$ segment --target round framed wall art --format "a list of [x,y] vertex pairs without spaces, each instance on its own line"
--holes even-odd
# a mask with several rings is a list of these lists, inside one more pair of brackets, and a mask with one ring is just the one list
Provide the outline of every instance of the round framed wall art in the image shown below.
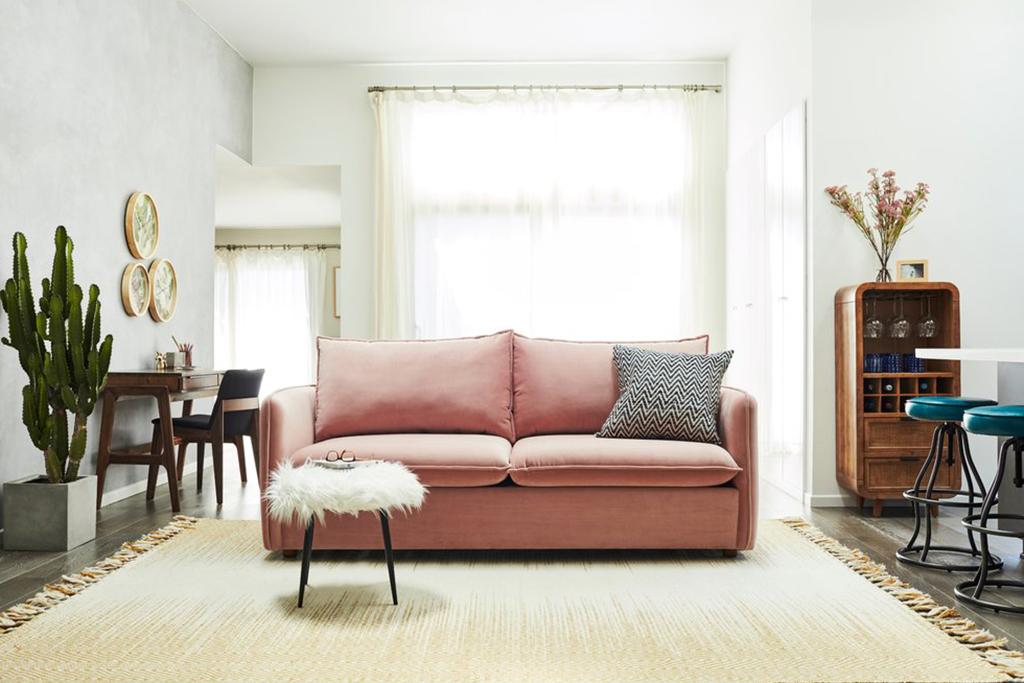
[[178,288],[176,272],[172,263],[166,259],[157,259],[150,265],[149,274],[152,285],[152,295],[150,300],[149,309],[151,317],[158,322],[167,322],[173,317],[176,308]]
[[148,259],[152,257],[156,251],[159,239],[159,219],[157,210],[151,196],[146,193],[137,192],[131,195],[127,206],[125,220],[125,230],[127,243],[130,251],[135,258]]
[[130,263],[123,272],[121,290],[122,302],[126,313],[130,316],[141,316],[150,305],[151,293],[151,281],[149,272],[142,263]]

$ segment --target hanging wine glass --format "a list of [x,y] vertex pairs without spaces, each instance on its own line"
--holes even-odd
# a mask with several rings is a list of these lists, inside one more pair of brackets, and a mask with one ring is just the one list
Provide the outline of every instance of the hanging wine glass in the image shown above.
[[894,338],[904,338],[908,337],[910,330],[910,324],[903,314],[903,298],[898,296],[899,311],[892,319],[889,326],[890,336]]
[[927,296],[924,298],[927,305],[927,311],[924,317],[921,318],[917,325],[918,336],[924,338],[934,338],[938,333],[938,325],[936,320],[932,315],[930,309],[930,299],[932,298]]
[[885,324],[876,316],[877,300],[872,299],[872,305],[871,314],[864,324],[864,338],[880,338],[884,335]]

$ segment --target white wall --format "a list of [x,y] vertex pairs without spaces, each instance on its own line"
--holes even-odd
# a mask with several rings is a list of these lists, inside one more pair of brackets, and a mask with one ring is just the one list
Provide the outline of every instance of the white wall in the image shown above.
[[745,154],[790,110],[808,97],[811,83],[811,4],[810,0],[773,0],[760,6],[759,21],[742,36],[727,60],[727,93],[728,159],[730,165]]
[[[10,276],[11,235],[19,229],[27,234],[35,293],[52,260],[54,228],[65,224],[74,240],[75,277],[80,284],[97,283],[101,290],[103,332],[114,335],[112,370],[152,367],[154,352],[172,348],[171,335],[194,341],[200,361],[212,360],[213,330],[212,302],[213,272],[215,148],[218,143],[244,159],[251,156],[252,69],[180,0],[98,0],[52,3],[29,0],[3,0],[0,9],[0,280]],[[167,324],[126,316],[119,299],[121,272],[132,259],[124,240],[124,213],[127,200],[134,191],[147,191],[154,197],[162,224],[157,256],[173,260],[180,281],[177,315]],[[0,350],[0,482],[42,472],[42,456],[32,445],[20,418],[24,375],[12,350]],[[119,412],[114,445],[149,440],[154,406],[137,403]],[[144,468],[116,466],[108,474],[108,492],[145,478]],[[99,408],[89,423],[89,445],[82,473],[94,472]],[[2,329],[7,329],[6,314],[0,314]]]
[[[811,293],[814,370],[811,403],[814,409],[811,492],[817,504],[839,503],[835,472],[833,295],[840,286],[872,279],[877,267],[870,249],[848,220],[829,204],[823,188],[837,183],[863,188],[868,167],[893,168],[904,187],[923,180],[932,186],[931,202],[914,230],[901,241],[893,258],[929,258],[931,280],[949,280],[961,288],[962,346],[1021,346],[1024,341],[1024,317],[1020,303],[1021,279],[1017,258],[1024,252],[1024,207],[1019,198],[1024,160],[1024,3],[1011,0],[972,2],[951,0],[814,0],[812,12],[813,51],[810,188],[813,262]],[[991,366],[963,364],[963,392],[969,395],[996,396],[995,370]],[[973,443],[983,478],[991,473],[991,441]]]
[[[315,67],[257,67],[255,77],[253,158],[257,165],[312,164],[340,164],[342,180],[341,266],[345,283],[340,331],[343,336],[370,338],[374,332],[373,221],[374,122],[366,88],[373,85],[586,84],[722,83],[725,75],[722,63],[651,64],[523,64],[427,65],[362,65]],[[725,113],[724,97],[713,97],[708,112],[706,219],[717,239],[706,247],[712,264],[724,263],[724,203]],[[724,269],[711,269],[717,279],[706,288],[714,295],[707,308],[721,313],[708,329],[715,347],[724,344]]]

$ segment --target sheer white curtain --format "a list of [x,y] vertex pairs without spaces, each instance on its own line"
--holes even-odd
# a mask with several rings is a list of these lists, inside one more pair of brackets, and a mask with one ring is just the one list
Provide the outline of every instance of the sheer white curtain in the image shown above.
[[326,275],[326,260],[322,250],[294,248],[290,249],[217,249],[215,253],[215,363],[218,368],[264,368],[266,372],[261,391],[263,395],[280,388],[314,382],[316,368],[315,341],[320,331]]
[[371,94],[377,122],[376,231],[377,335],[382,338],[442,337],[487,332],[510,327],[528,334],[586,339],[665,338],[703,331],[701,165],[706,93],[652,88],[637,90],[392,91]]

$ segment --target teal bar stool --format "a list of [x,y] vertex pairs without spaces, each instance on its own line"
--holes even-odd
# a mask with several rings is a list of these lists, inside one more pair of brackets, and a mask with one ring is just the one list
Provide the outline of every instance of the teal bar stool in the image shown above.
[[[993,400],[955,396],[921,396],[906,401],[906,413],[913,419],[940,423],[934,430],[930,449],[912,487],[903,493],[904,498],[912,503],[915,516],[914,530],[906,546],[896,552],[899,561],[921,567],[951,571],[977,571],[984,561],[989,569],[999,569],[1003,560],[995,556],[984,558],[975,541],[973,531],[968,531],[968,547],[932,544],[933,523],[929,510],[929,506],[968,508],[968,515],[973,515],[975,506],[981,505],[986,496],[986,489],[972,458],[966,433],[961,425],[966,410],[980,407],[997,405]],[[967,487],[958,489],[936,487],[936,480],[945,454],[945,467],[953,467],[957,465],[955,453],[958,449],[960,454],[961,480]],[[967,556],[970,560],[961,563],[928,559],[933,552],[943,555]],[[924,520],[924,542],[917,543],[920,532]]]
[[1010,405],[975,408],[965,412],[964,425],[972,433],[1006,438],[999,453],[995,475],[980,510],[980,514],[964,517],[963,524],[968,530],[978,533],[981,540],[982,560],[974,579],[956,585],[954,592],[959,599],[974,606],[1000,612],[1024,614],[1024,607],[985,599],[984,592],[991,588],[1024,588],[1024,582],[1009,580],[990,580],[987,558],[994,557],[989,551],[988,536],[993,535],[1024,540],[1024,532],[990,527],[989,522],[995,520],[1024,521],[1024,515],[1006,513],[992,514],[992,509],[997,501],[997,493],[1005,473],[1009,452],[1013,450],[1015,458],[1014,485],[1019,489],[1024,483],[1022,472],[1022,454],[1024,450],[1024,406]]

